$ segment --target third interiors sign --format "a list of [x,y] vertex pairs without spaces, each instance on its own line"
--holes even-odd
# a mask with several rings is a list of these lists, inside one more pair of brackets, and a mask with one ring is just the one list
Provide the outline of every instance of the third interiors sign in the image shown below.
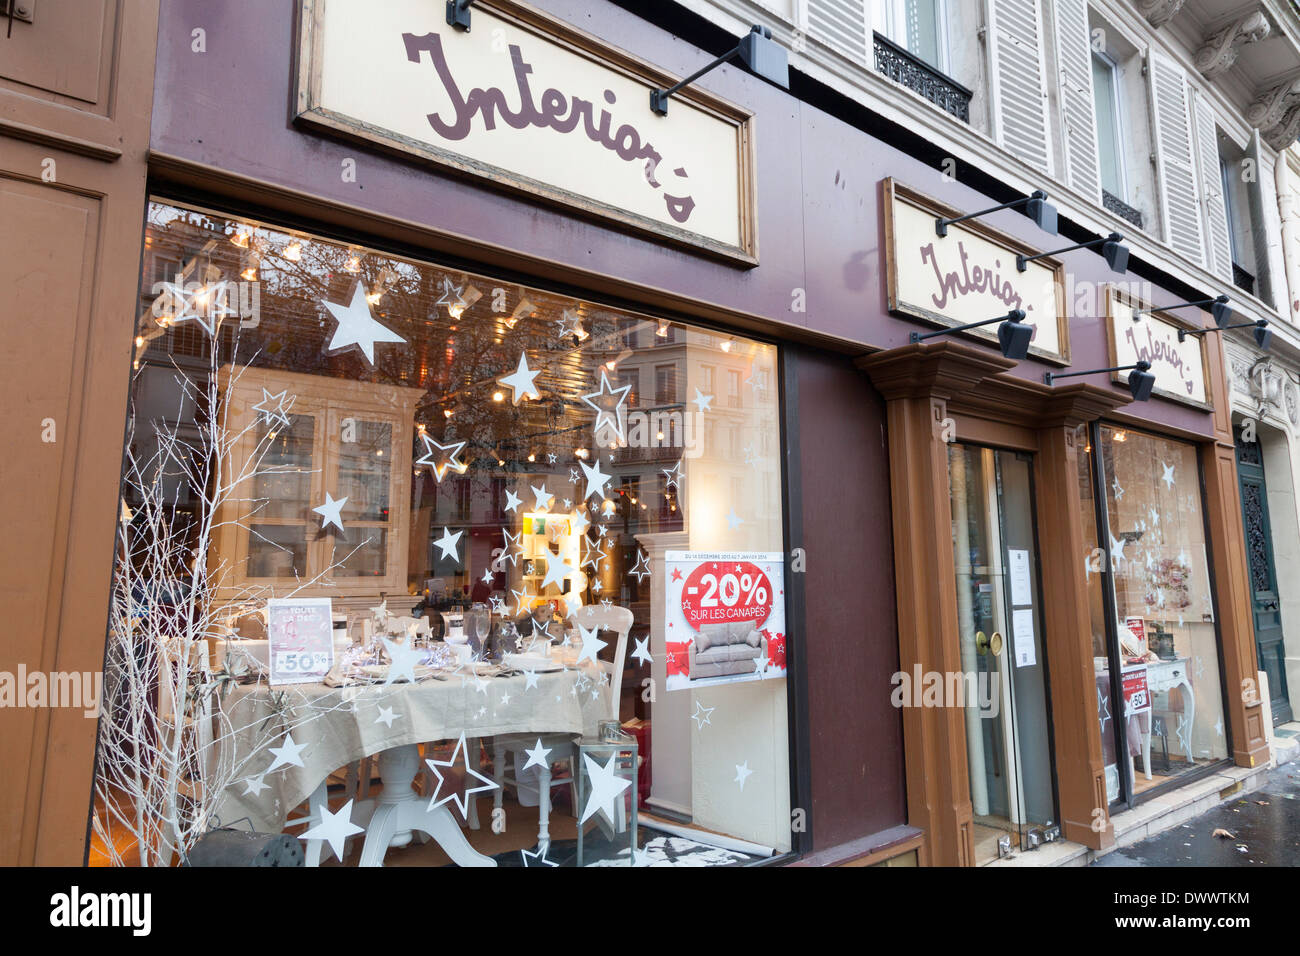
[[299,120],[430,160],[454,170],[720,255],[753,264],[756,254],[752,202],[752,117],[746,112],[690,87],[676,95],[670,116],[659,117],[649,109],[649,91],[672,84],[676,79],[522,4],[504,0],[474,3],[471,30],[461,32],[445,24],[445,3],[426,0],[309,0],[302,22],[298,100]]

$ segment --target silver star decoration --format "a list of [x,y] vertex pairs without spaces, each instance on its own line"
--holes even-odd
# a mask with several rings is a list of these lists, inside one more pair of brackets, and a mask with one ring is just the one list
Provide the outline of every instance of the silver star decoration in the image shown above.
[[697,724],[697,729],[702,729],[703,726],[711,723],[709,715],[717,708],[713,707],[704,707],[701,702],[696,700],[696,712],[691,717]]
[[638,555],[637,560],[633,568],[628,572],[629,576],[633,576],[637,577],[638,583],[642,583],[645,577],[651,576],[651,570],[645,552],[638,550]]
[[406,340],[374,319],[367,301],[364,283],[358,282],[354,290],[351,302],[346,305],[324,301],[324,306],[332,313],[338,324],[327,350],[332,352],[355,345],[360,348],[369,363],[374,366],[374,346],[378,343],[405,343]]
[[[426,758],[425,762],[435,777],[437,781],[428,809],[432,810],[450,801],[454,801],[461,814],[462,818],[467,819],[468,801],[473,794],[498,788],[497,784],[470,766],[470,757],[467,749],[465,733],[462,731],[450,759],[445,762]],[[464,779],[468,784],[470,776],[484,783],[481,786],[466,789],[460,794],[453,793],[439,799],[439,795],[444,782],[444,778],[438,767],[450,768],[456,763],[457,755],[461,755],[463,761],[465,773]]]
[[415,461],[416,465],[430,465],[436,480],[440,484],[447,471],[454,470],[460,474],[464,473],[468,466],[456,458],[468,444],[463,441],[443,445],[424,432],[419,434],[425,446],[425,453]]
[[[262,421],[266,424],[274,426],[278,422],[284,427],[290,427],[291,423],[288,414],[297,396],[291,396],[286,399],[287,389],[274,394],[270,393],[266,388],[262,386],[263,400],[252,407],[252,411],[258,412]],[[271,407],[273,401],[275,406]]]
[[465,286],[455,286],[448,277],[443,277],[440,283],[441,289],[441,294],[434,304],[436,306],[446,306],[451,314],[455,315],[452,309],[457,308],[463,311],[468,304],[462,293]]
[[559,864],[548,859],[546,855],[549,851],[549,841],[545,846],[539,845],[539,850],[535,852],[521,849],[521,855],[523,859],[523,866],[526,868],[530,866],[528,861],[531,859],[542,865],[550,867],[557,867]]
[[597,391],[582,396],[582,401],[598,412],[593,428],[593,433],[599,433],[602,427],[611,427],[620,443],[626,441],[625,419],[626,415],[625,404],[632,385],[626,385],[617,389],[611,388],[606,372],[602,366],[600,374],[600,386]]

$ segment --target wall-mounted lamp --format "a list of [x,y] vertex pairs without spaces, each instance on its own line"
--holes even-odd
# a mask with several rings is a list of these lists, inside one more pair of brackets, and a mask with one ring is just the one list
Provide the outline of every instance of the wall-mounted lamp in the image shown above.
[[947,237],[947,226],[1004,209],[1025,205],[1025,214],[1034,221],[1039,228],[1056,236],[1058,219],[1056,207],[1047,202],[1047,193],[1041,190],[1036,190],[1028,197],[999,205],[977,212],[950,219],[937,218],[935,222],[936,236]]
[[1104,372],[1131,370],[1127,383],[1134,401],[1148,401],[1155,383],[1155,376],[1149,372],[1150,362],[1140,361],[1134,364],[1122,366],[1067,373],[1045,373],[1044,380],[1049,387],[1058,379],[1088,375]]
[[1108,236],[1050,252],[1044,252],[1031,256],[1017,255],[1017,269],[1021,272],[1026,271],[1028,262],[1047,256],[1098,245],[1102,245],[1102,253],[1113,272],[1126,274],[1129,255],[1129,250],[1122,242],[1124,237],[1120,234],[1112,232]]
[[469,31],[471,23],[471,14],[469,8],[475,0],[447,0],[446,7],[446,18],[448,24],[460,30]]
[[741,39],[737,46],[690,76],[664,90],[652,90],[650,94],[650,104],[652,111],[659,115],[666,115],[668,111],[668,99],[673,94],[723,63],[738,58],[749,72],[783,89],[789,89],[788,60],[786,50],[771,39],[771,29],[756,25]]
[[1133,311],[1133,318],[1136,323],[1140,315],[1190,307],[1203,307],[1207,305],[1211,307],[1211,313],[1217,325],[1221,328],[1226,327],[1233,314],[1228,295],[1221,295],[1212,299],[1192,301],[1163,307],[1138,310]]
[[1272,330],[1268,328],[1268,320],[1262,319],[1255,322],[1250,322],[1232,325],[1223,325],[1216,328],[1194,330],[1178,329],[1178,341],[1183,342],[1188,335],[1202,335],[1212,332],[1221,332],[1230,329],[1251,328],[1255,330],[1253,334],[1257,344],[1262,350],[1268,350],[1271,343]]
[[1034,329],[1030,326],[1023,323],[1027,313],[1019,309],[1012,309],[1005,315],[924,334],[914,331],[910,332],[909,341],[914,344],[935,337],[963,331],[1000,322],[998,329],[998,339],[1003,356],[1017,361],[1026,357]]

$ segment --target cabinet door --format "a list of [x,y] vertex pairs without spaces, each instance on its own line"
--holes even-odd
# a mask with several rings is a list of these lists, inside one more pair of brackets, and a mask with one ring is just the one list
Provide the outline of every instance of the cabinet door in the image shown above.
[[250,454],[263,448],[258,475],[251,480],[249,512],[241,535],[246,543],[244,573],[249,580],[291,582],[307,578],[313,573],[309,559],[310,544],[317,536],[320,517],[311,511],[318,499],[323,500],[320,490],[318,439],[318,415],[313,413],[291,413],[289,428],[280,423],[258,422],[251,432]]
[[378,586],[377,581],[386,585],[396,566],[395,500],[400,491],[395,476],[397,421],[373,414],[359,413],[336,406],[330,409],[326,448],[327,488],[335,499],[348,498],[342,512],[345,531],[322,536],[320,543],[320,568],[329,568],[329,576],[341,585]]

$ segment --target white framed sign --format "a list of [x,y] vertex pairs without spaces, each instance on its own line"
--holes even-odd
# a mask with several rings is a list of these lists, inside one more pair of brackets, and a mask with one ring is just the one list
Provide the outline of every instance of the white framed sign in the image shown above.
[[[1204,336],[1192,335],[1178,342],[1178,329],[1194,329],[1199,327],[1169,313],[1147,313],[1134,318],[1134,312],[1152,307],[1123,289],[1112,285],[1107,287],[1107,324],[1111,366],[1131,365],[1143,360],[1151,364],[1150,371],[1156,378],[1153,394],[1206,411],[1213,409],[1208,372],[1207,352]],[[1129,372],[1112,372],[1112,382],[1127,383]]]
[[784,555],[779,552],[706,552],[668,551],[665,555],[665,645],[667,657],[666,691],[686,690],[719,684],[786,677],[787,657],[784,586]]
[[[945,237],[936,236],[935,219],[956,217],[965,213],[887,178],[882,181],[882,206],[885,222],[885,270],[889,310],[896,315],[918,319],[935,326],[951,327],[992,318],[1020,308],[1026,313],[1025,323],[1035,328],[1028,353],[1049,362],[1068,366],[1070,359],[1069,330],[1065,305],[1065,279],[1063,265],[1051,256],[1028,263],[1024,274],[1016,269],[1017,254],[1036,255],[1039,251],[977,219],[949,226]],[[965,333],[996,344],[996,324]]]
[[299,33],[297,121],[428,161],[489,186],[513,190],[749,265],[757,264],[752,114],[692,86],[674,94],[668,116],[650,110],[650,93],[679,79],[517,0],[480,0],[472,6],[472,28],[464,32],[448,25],[442,0],[304,0]]
[[268,627],[269,683],[273,685],[317,682],[323,680],[334,665],[334,653],[332,623],[332,602],[330,598],[268,599]]

